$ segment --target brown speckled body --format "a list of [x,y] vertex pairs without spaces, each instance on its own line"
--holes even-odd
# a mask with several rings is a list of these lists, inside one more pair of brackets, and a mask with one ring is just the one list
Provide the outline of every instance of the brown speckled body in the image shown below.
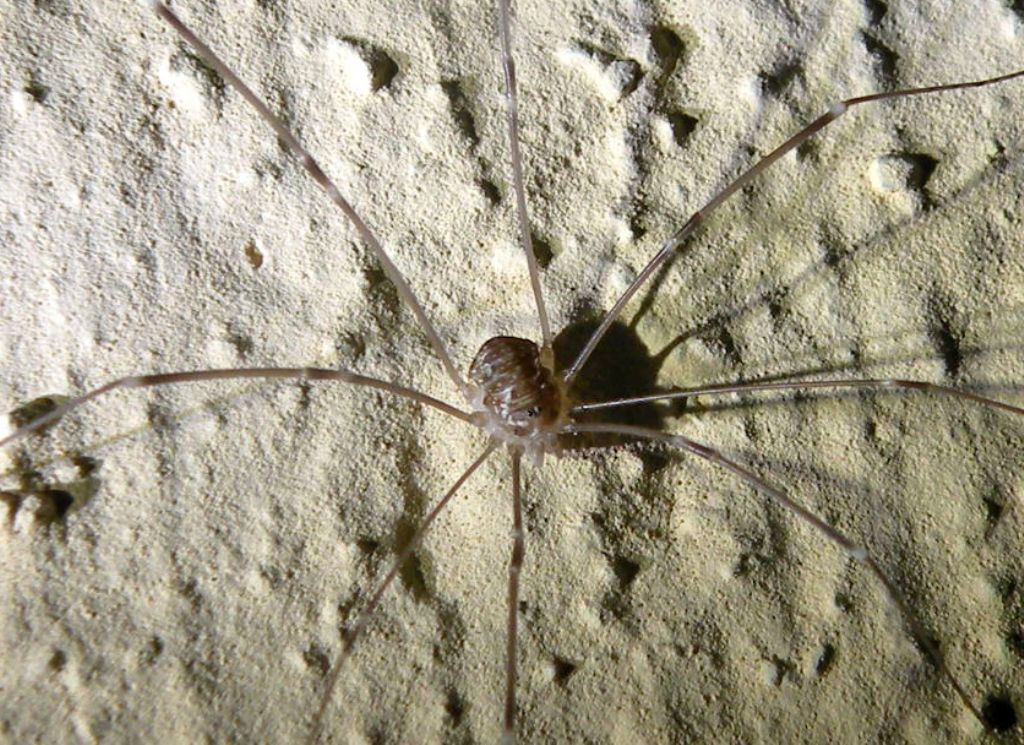
[[487,340],[479,349],[470,367],[470,378],[483,394],[483,404],[502,424],[521,436],[530,434],[533,429],[550,427],[559,422],[566,408],[561,388],[553,372],[542,363],[539,346],[530,340],[507,336],[498,336]]

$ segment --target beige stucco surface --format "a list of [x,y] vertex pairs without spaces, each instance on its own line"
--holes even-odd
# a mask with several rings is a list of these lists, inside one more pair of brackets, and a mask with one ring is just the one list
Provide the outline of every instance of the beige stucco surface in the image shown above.
[[[0,517],[0,738],[13,742],[302,742],[345,616],[357,609],[409,529],[485,445],[479,432],[437,413],[356,388],[247,382],[116,393],[0,455],[6,510]],[[135,3],[0,3],[0,412],[44,396],[70,396],[130,373],[261,365],[341,365],[460,403],[449,380],[354,232],[239,97],[202,66],[145,6]],[[982,729],[917,650],[878,583],[841,551],[727,474],[687,456],[656,459],[623,449],[588,459],[551,459],[528,471],[518,718],[521,742],[982,742]],[[625,313],[664,387],[794,375],[921,378],[1024,402],[1024,82],[998,88],[859,109],[730,202],[651,293]],[[1024,20],[998,1],[972,3],[969,19],[940,3],[577,2],[519,2],[516,31],[532,229],[551,249],[542,283],[558,330],[607,309],[662,241],[727,180],[839,98],[889,88],[977,78],[1024,67]],[[514,228],[493,11],[486,2],[177,2],[175,7],[290,123],[391,250],[463,370],[483,340],[498,333],[538,336],[531,295]],[[1024,420],[933,396],[856,395],[717,399],[664,423],[745,463],[869,548],[891,575],[975,702],[1005,697],[1024,713]],[[333,742],[497,742],[500,732],[511,485],[504,454],[473,476],[386,600],[341,679],[325,724]],[[56,521],[46,516],[46,489],[71,493],[75,504]],[[399,73],[375,92],[370,67],[386,53]],[[659,43],[672,32],[683,50],[670,70]],[[998,741],[1022,742],[1020,726]],[[922,187],[918,167],[935,163]]]

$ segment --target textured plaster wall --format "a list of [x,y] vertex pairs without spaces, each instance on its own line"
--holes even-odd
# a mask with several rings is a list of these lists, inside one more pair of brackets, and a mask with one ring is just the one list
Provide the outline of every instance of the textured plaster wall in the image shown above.
[[[237,383],[114,394],[0,456],[6,511],[0,514],[0,735],[13,742],[302,742],[345,620],[351,617],[423,513],[485,445],[479,432],[407,403],[339,385]],[[0,411],[13,412],[41,396],[70,396],[125,374],[240,365],[342,365],[459,401],[412,319],[350,227],[250,110],[145,7],[135,3],[1,2],[0,21]],[[526,473],[528,543],[521,609],[519,724],[522,742],[981,742],[981,728],[916,649],[878,583],[834,546],[729,476],[693,458],[623,449],[588,459],[550,460]],[[799,374],[920,377],[1020,402],[1024,366],[1024,82],[998,88],[864,108],[847,117],[735,198],[627,316],[611,355],[594,364],[639,385],[682,386]],[[968,16],[944,3],[544,2],[516,6],[528,192],[555,328],[580,328],[610,306],[662,240],[737,172],[840,98],[876,90],[984,77],[1024,66],[1024,20],[1001,2],[972,2]],[[288,120],[393,253],[463,369],[483,340],[498,333],[538,336],[528,283],[514,230],[492,7],[476,2],[177,2],[174,9]],[[845,395],[720,398],[661,422],[745,462],[874,551],[975,701],[1024,709],[1024,513],[1021,509],[1024,420],[933,396]],[[510,492],[507,458],[495,456],[467,485],[384,603],[338,686],[326,725],[333,742],[496,742],[500,733]]]

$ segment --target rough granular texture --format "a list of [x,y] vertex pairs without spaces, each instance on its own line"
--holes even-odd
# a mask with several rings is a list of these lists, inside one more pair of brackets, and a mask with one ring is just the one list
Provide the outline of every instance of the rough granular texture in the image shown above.
[[[345,386],[243,383],[118,392],[0,455],[0,738],[15,742],[303,742],[340,635],[429,507],[485,446],[477,430],[405,402]],[[0,412],[76,394],[125,374],[250,365],[339,365],[461,402],[413,319],[351,228],[248,107],[141,4],[0,2]],[[982,729],[917,649],[878,581],[819,535],[715,467],[665,450],[622,448],[587,458],[550,459],[526,472],[527,554],[520,611],[519,731],[521,743],[982,742]],[[860,109],[787,158],[734,199],[627,310],[613,350],[598,356],[581,383],[669,387],[796,375],[924,378],[1019,402],[1024,370],[1024,83]],[[1003,2],[973,3],[969,18],[942,3],[568,2],[522,0],[515,9],[527,189],[545,289],[562,345],[577,344],[666,238],[731,177],[841,98],[884,89],[985,77],[1024,66],[1023,20]],[[391,252],[464,369],[485,338],[539,335],[514,224],[494,11],[487,3],[177,1],[174,7],[295,129]],[[742,461],[873,551],[973,699],[1018,743],[1024,696],[1024,513],[1021,509],[1023,420],[931,396],[860,393],[705,399],[644,415]],[[511,501],[507,455],[498,454],[470,480],[392,589],[342,676],[325,726],[337,743],[495,743],[500,738]]]

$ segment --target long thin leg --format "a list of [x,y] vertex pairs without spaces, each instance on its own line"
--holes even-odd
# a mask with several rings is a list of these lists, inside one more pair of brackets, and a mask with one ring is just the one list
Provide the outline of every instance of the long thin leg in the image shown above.
[[834,379],[828,380],[757,382],[705,386],[664,393],[577,405],[570,411],[574,414],[600,409],[668,400],[689,398],[700,395],[713,395],[748,392],[819,389],[826,388],[876,388],[902,390],[916,390],[951,396],[1024,416],[1024,408],[1019,407],[966,391],[924,381],[901,379],[874,379],[848,380]]
[[649,428],[627,425],[583,424],[570,424],[564,429],[568,433],[590,433],[613,434],[663,442],[696,455],[729,471],[791,512],[814,528],[826,538],[841,547],[855,560],[865,565],[884,587],[888,596],[902,616],[916,642],[954,689],[963,703],[987,730],[990,726],[947,666],[941,653],[911,612],[902,593],[871,557],[865,547],[859,545],[809,510],[795,502],[782,491],[745,467],[725,457],[720,452],[680,435],[672,435]]
[[399,553],[391,567],[361,612],[351,629],[343,633],[342,648],[338,654],[328,676],[325,688],[314,720],[309,742],[313,744],[319,741],[322,733],[325,713],[345,662],[350,655],[356,641],[364,630],[383,595],[395,578],[401,568],[421,542],[431,525],[465,482],[491,454],[500,443],[492,440],[478,458],[465,470],[448,491],[428,513],[403,550]]
[[286,145],[302,166],[350,221],[377,259],[388,277],[395,286],[400,296],[413,313],[450,377],[463,394],[468,395],[465,383],[457,370],[447,349],[401,271],[397,268],[372,231],[325,173],[317,162],[291,131],[241,79],[160,0],[149,0],[151,7],[164,20],[226,81],[243,97]]
[[519,131],[515,65],[512,52],[512,42],[508,0],[498,0],[498,26],[501,43],[501,57],[505,80],[505,95],[507,122],[510,144],[510,156],[520,241],[526,255],[531,286],[535,298],[541,330],[543,349],[550,349],[552,342],[549,320],[541,289],[538,266],[532,243],[525,193]]
[[852,108],[872,102],[949,91],[988,86],[1024,76],[1024,69],[983,80],[876,93],[852,98],[836,103],[802,130],[785,141],[740,175],[688,219],[686,223],[667,240],[607,313],[582,350],[564,374],[565,383],[570,383],[590,357],[594,349],[631,298],[647,281],[651,276],[698,228],[711,214],[736,192],[744,187],[788,152],[797,147]]
[[473,418],[468,414],[444,402],[413,389],[347,371],[317,368],[240,368],[236,369],[213,369],[126,377],[108,383],[70,400],[46,414],[37,418],[0,440],[0,449],[29,435],[86,403],[108,393],[121,389],[153,387],[183,383],[233,379],[296,379],[302,381],[329,380],[374,388],[430,406],[468,423],[473,423]]
[[509,567],[508,594],[508,611],[504,724],[502,739],[502,745],[513,745],[515,738],[515,715],[516,711],[515,696],[517,676],[517,654],[519,578],[525,554],[525,541],[522,517],[521,494],[521,452],[514,450],[512,456],[513,545]]

